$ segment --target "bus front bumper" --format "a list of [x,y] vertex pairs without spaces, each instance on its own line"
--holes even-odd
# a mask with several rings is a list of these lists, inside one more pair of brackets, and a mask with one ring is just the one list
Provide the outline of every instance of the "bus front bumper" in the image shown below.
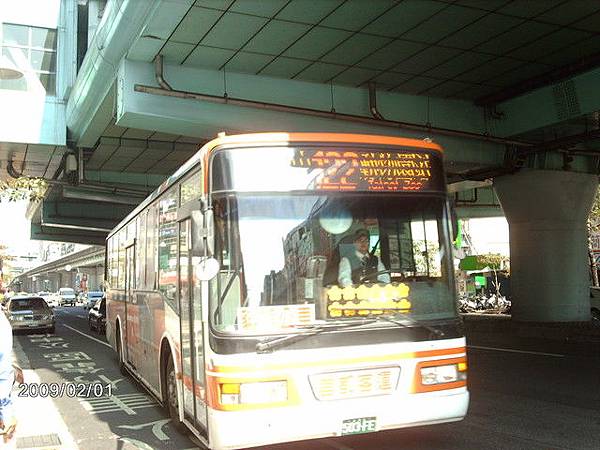
[[454,390],[423,394],[413,394],[401,397],[395,396],[373,397],[340,401],[311,403],[302,406],[229,412],[209,409],[208,414],[211,444],[211,448],[217,450],[235,449],[302,440],[340,436],[342,432],[342,423],[352,419],[375,418],[375,431],[379,431],[463,420],[467,412],[469,400],[469,392],[464,388]]

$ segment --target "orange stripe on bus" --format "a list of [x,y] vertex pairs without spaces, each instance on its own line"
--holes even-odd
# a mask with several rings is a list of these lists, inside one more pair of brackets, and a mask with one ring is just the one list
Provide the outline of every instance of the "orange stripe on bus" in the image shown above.
[[409,359],[439,356],[448,356],[467,352],[465,346],[456,348],[421,351],[378,356],[370,356],[359,358],[334,359],[319,361],[295,362],[287,364],[268,364],[253,366],[216,366],[213,368],[207,368],[210,372],[217,373],[231,373],[293,369],[343,365],[372,362],[383,362],[394,361],[402,359]]

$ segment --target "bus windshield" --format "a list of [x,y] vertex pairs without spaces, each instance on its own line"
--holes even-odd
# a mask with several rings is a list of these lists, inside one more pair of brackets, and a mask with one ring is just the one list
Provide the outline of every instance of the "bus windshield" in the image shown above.
[[405,315],[417,320],[454,319],[456,314],[445,201],[443,196],[354,193],[344,195],[312,192],[300,195],[280,194],[222,194],[213,200],[216,239],[215,254],[221,266],[219,275],[213,280],[210,310],[211,324],[219,332],[239,335],[296,332],[299,328],[376,316],[397,317]]

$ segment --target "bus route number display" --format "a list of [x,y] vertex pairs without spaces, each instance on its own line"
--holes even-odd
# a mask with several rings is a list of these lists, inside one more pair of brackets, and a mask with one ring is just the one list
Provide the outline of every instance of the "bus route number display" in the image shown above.
[[394,151],[357,151],[305,149],[297,149],[291,162],[291,166],[299,168],[320,169],[315,175],[310,187],[317,190],[342,191],[417,191],[431,189],[431,182],[435,175],[434,158],[429,152],[412,150]]

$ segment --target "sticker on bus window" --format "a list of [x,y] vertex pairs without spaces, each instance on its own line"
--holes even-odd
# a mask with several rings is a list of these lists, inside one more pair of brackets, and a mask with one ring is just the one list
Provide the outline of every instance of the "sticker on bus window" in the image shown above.
[[240,330],[253,331],[291,328],[295,326],[308,325],[315,322],[315,304],[306,304],[304,305],[284,305],[249,307],[239,307],[237,313],[237,321]]
[[326,290],[328,318],[348,317],[357,316],[380,315],[390,312],[396,312],[409,313],[412,306],[411,302],[409,298],[410,290],[409,286],[404,283],[389,283],[382,287],[378,284],[369,285],[363,284],[356,286],[349,286],[345,288],[340,288],[337,286],[332,286]]

